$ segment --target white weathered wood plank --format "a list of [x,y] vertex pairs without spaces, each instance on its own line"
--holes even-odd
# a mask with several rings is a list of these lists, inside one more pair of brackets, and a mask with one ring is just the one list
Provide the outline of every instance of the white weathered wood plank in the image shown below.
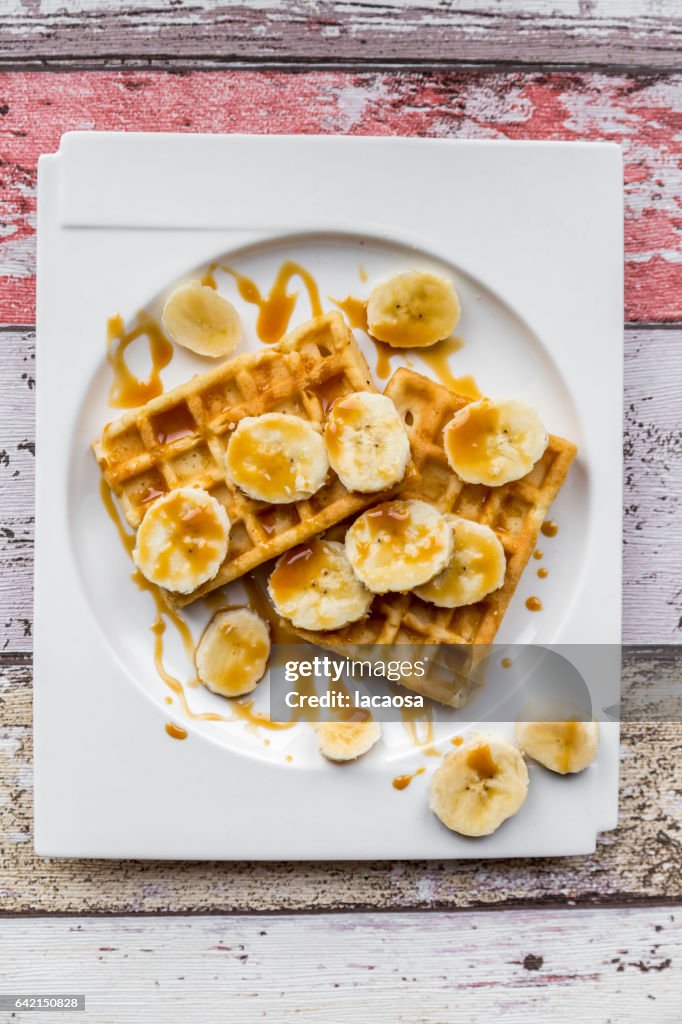
[[8,62],[34,62],[47,59],[105,62],[122,57],[140,64],[161,60],[169,63],[195,58],[207,58],[214,62],[369,61],[502,61],[569,64],[644,64],[654,67],[677,66],[682,30],[681,10],[675,0],[523,0],[507,5],[488,0],[367,0],[254,0],[248,3],[207,0],[148,0],[144,4],[113,0],[46,0],[39,4],[7,0],[0,13],[1,56]]
[[[648,328],[627,331],[625,378],[624,607],[623,638],[626,643],[677,643],[682,637],[682,439],[679,427],[679,400],[677,392],[682,374],[682,330]],[[0,333],[0,621],[3,627],[2,650],[21,653],[31,651],[33,522],[33,448],[34,426],[33,334],[7,331]]]
[[[361,1024],[378,1021],[440,1024],[444,1021],[484,1024],[499,1018],[507,1024],[577,1024],[664,1024],[679,1020],[682,947],[682,930],[673,913],[660,907],[608,911],[459,913],[180,918],[101,918],[4,920],[0,942],[0,985],[3,991],[85,993],[88,1024],[139,1022],[143,1019],[171,1022],[200,1021],[306,1021]],[[47,1013],[40,1020],[63,1021],[67,1014]]]
[[682,379],[682,332],[662,330],[651,334],[645,331],[626,331],[624,402],[624,429],[623,636],[626,643],[680,643],[682,639],[682,427],[680,415],[680,383]]
[[0,458],[0,624],[1,628],[0,651],[26,651],[31,649],[34,503],[33,491],[35,440],[35,353],[33,332],[0,332]]

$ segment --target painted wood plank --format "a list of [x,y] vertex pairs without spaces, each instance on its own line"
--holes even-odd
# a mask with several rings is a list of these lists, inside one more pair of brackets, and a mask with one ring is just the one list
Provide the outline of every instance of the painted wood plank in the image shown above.
[[33,332],[0,332],[0,447],[0,652],[32,650],[32,602],[33,548],[34,525],[33,470],[35,450],[35,349]]
[[682,75],[496,72],[471,69],[446,72],[189,72],[178,74],[152,72],[39,74],[0,74],[0,125],[5,153],[0,184],[0,323],[31,324],[34,318],[36,164],[39,153],[56,151],[62,133],[70,129],[181,131],[418,135],[434,137],[581,140],[610,139],[622,145],[625,159],[626,239],[626,318],[631,321],[680,321],[682,317],[682,215],[679,204],[682,152]]
[[[679,643],[682,636],[682,593],[682,464],[677,395],[678,382],[682,377],[682,331],[670,329],[627,330],[626,334],[625,411],[624,571],[623,586],[624,605],[623,636],[625,643]],[[0,607],[0,622],[3,628],[0,651],[20,653],[31,651],[33,541],[34,380],[32,370],[34,355],[34,335],[24,332],[0,332]]]
[[[613,905],[629,901],[682,899],[682,848],[679,817],[679,761],[682,748],[682,726],[671,724],[625,724],[621,753],[620,822],[617,829],[600,837],[595,855],[587,857],[482,862],[470,861],[330,863],[204,863],[79,861],[35,858],[32,846],[31,664],[9,664],[0,657],[0,834],[0,906],[4,913],[254,912],[294,910],[483,907],[501,905]],[[653,656],[632,665],[627,674],[645,685],[664,665]]]
[[508,61],[532,63],[635,63],[653,66],[676,66],[682,33],[679,5],[673,0],[520,0],[509,6],[486,0],[458,0],[457,5],[435,0],[307,0],[258,0],[248,3],[207,0],[181,0],[170,5],[162,0],[148,0],[144,4],[106,0],[72,0],[68,4],[51,2],[38,5],[7,0],[0,16],[3,58],[17,62],[44,60],[90,60],[101,64],[112,59],[177,61],[209,55],[215,61],[377,61]]
[[623,639],[629,643],[682,643],[682,431],[680,427],[680,383],[682,379],[682,332],[676,330],[626,331],[624,402]]
[[[169,1022],[238,1020],[242,1023],[302,1019],[339,1024],[383,1020],[424,1024],[456,1021],[483,1024],[494,1018],[513,1024],[531,1021],[658,1024],[678,1019],[682,952],[682,927],[669,910],[640,908],[597,912],[509,912],[441,914],[279,916],[214,918],[13,920],[3,922],[0,975],[3,991],[78,992],[86,994],[86,1019],[93,1024],[138,1022],[142,1017]],[[46,1019],[60,1021],[65,1015],[52,1014]]]

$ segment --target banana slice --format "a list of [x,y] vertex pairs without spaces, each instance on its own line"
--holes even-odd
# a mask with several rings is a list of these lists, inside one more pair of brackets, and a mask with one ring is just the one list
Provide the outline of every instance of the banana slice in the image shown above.
[[188,594],[215,576],[227,554],[231,523],[224,507],[211,495],[199,488],[183,487],[172,491],[156,500],[147,511],[138,529],[133,557],[138,568],[149,581],[173,592]]
[[227,697],[238,697],[253,691],[265,672],[270,651],[270,637],[267,625],[256,613],[247,608],[233,608],[218,611],[210,621],[200,639],[195,656],[196,669],[199,680],[214,693]]
[[414,592],[418,597],[439,607],[452,608],[474,604],[501,586],[505,578],[506,562],[504,549],[498,537],[490,527],[455,516],[449,516],[454,535],[454,555],[443,571],[425,584],[416,588]]
[[448,828],[463,835],[475,837],[492,834],[508,818],[517,813],[526,799],[528,784],[527,768],[519,749],[499,738],[478,735],[474,736],[447,756],[433,775],[431,782],[429,807]]
[[368,751],[381,738],[381,726],[375,722],[322,722],[315,729],[319,750],[327,759],[338,762],[354,760]]
[[552,771],[563,774],[580,772],[593,763],[598,753],[599,741],[599,724],[592,720],[582,720],[584,716],[581,709],[558,700],[532,701],[522,711],[522,719],[516,723],[516,739],[521,749],[530,757]]
[[167,298],[162,313],[162,323],[174,342],[202,356],[220,357],[228,355],[237,347],[242,335],[242,326],[238,312],[232,304],[212,288],[197,281],[192,281],[175,289]]
[[387,489],[403,479],[410,457],[410,446],[403,422],[391,400],[384,395],[366,392],[357,392],[334,402],[325,427],[324,437],[331,466],[347,489],[367,493]]
[[464,406],[446,425],[443,434],[445,452],[451,468],[465,482],[495,487],[520,479],[528,473],[544,453],[548,442],[548,435],[536,411],[524,402],[514,399],[494,401],[487,397]]
[[367,306],[367,320],[369,333],[375,338],[397,348],[429,346],[452,335],[460,315],[460,304],[452,283],[448,280],[430,273],[411,271],[393,277],[375,287],[370,294]]
[[327,476],[329,464],[324,440],[311,424],[295,415],[280,413],[268,413],[255,417],[246,417],[240,421],[228,444],[226,454],[226,470],[228,479],[251,498],[276,504],[288,503],[308,498],[323,486]]
[[442,570],[451,558],[454,546],[453,531],[447,519],[434,506],[422,501],[410,499],[383,503],[362,514],[348,529],[345,540],[346,554],[356,576],[374,593],[410,590],[426,582]]
[[315,631],[336,629],[361,618],[367,613],[374,596],[355,576],[349,563],[342,543],[323,540],[315,540],[286,552],[279,560],[269,580],[268,589],[277,612],[298,628]]

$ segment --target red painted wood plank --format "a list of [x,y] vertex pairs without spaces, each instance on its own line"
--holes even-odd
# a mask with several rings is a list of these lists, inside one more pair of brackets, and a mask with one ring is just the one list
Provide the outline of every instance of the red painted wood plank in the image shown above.
[[62,132],[72,129],[178,131],[371,134],[469,138],[612,140],[622,145],[625,157],[626,233],[626,317],[632,321],[682,321],[682,75],[654,76],[552,73],[490,72],[477,70],[464,72],[298,73],[274,72],[77,72],[60,74],[8,73],[0,76],[0,135],[3,144],[0,172],[0,323],[31,323],[34,317],[34,250],[36,164],[39,153],[57,150]]

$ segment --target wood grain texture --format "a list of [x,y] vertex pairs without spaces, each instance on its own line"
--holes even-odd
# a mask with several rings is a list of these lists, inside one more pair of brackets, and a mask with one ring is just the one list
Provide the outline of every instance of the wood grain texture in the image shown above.
[[[624,570],[623,583],[624,608],[623,638],[626,643],[679,643],[682,638],[682,443],[679,427],[679,382],[682,377],[682,330],[673,329],[633,329],[626,331],[625,414]],[[3,627],[0,649],[8,653],[26,653],[31,651],[33,542],[34,380],[33,376],[34,338],[31,332],[0,332],[0,589],[0,621]]]
[[651,336],[648,332],[628,331],[626,337],[624,402],[624,484],[623,635],[626,642],[680,643],[682,639],[682,431],[680,423],[680,391],[682,379],[682,331],[662,330]]
[[[274,999],[285,992],[275,1019],[306,1010],[310,1019],[363,1019],[369,1008],[395,1006],[395,1020],[482,1019],[496,1011],[510,1021],[540,1018],[606,1020],[606,1005],[618,1021],[666,1020],[670,951],[661,938],[671,916],[650,907],[598,916],[538,914],[376,917],[237,921],[12,921],[1,965],[27,984],[39,963],[41,980],[87,976],[100,997],[91,1020],[139,1020],[139,1000],[155,999],[162,1019],[187,1019],[186,999],[203,999],[203,1020],[223,1013],[227,1001],[241,999],[239,1020],[268,1019]],[[682,74],[498,71],[471,68],[447,71],[90,73],[0,75],[0,324],[32,324],[34,317],[35,180],[38,153],[57,150],[61,133],[71,128],[425,135],[431,137],[609,139],[624,146],[626,201],[626,311],[629,321],[679,322],[682,317],[682,217],[679,204],[682,152]],[[32,387],[30,331],[0,332],[0,592],[4,653],[0,655],[0,896],[6,913],[242,912],[291,910],[453,908],[562,904],[616,906],[624,902],[682,900],[682,845],[679,815],[680,725],[627,725],[622,739],[621,826],[601,838],[595,857],[535,861],[253,864],[37,860],[32,853],[31,742]],[[498,4],[396,3],[289,3],[285,16],[273,1],[245,5],[151,1],[143,8],[97,0],[23,4],[10,0],[0,10],[1,60],[170,61],[209,56],[211,60],[360,60],[455,59],[643,62],[671,67],[680,32],[679,8],[670,0],[523,0],[511,16]],[[682,331],[627,331],[625,633],[627,639],[680,640],[679,560],[679,501],[673,501],[680,446],[671,409],[680,359]],[[660,669],[652,662],[630,667],[647,680]],[[301,982],[292,983],[292,963],[306,965]],[[273,946],[255,946],[281,924]],[[105,1002],[112,990],[121,993],[119,1006]],[[342,952],[329,933],[346,938]]]
[[682,318],[682,213],[679,199],[682,181],[682,75],[494,72],[471,69],[433,73],[417,71],[371,73],[191,72],[176,74],[157,72],[33,74],[0,74],[0,126],[4,152],[0,175],[0,323],[27,324],[34,322],[36,169],[38,154],[57,150],[62,132],[72,129],[174,131],[373,134],[463,138],[611,140],[623,146],[625,165],[626,318],[630,321],[679,322]]
[[4,61],[23,62],[78,60],[102,64],[123,59],[140,65],[161,60],[168,64],[198,57],[216,62],[314,62],[501,61],[570,64],[600,63],[676,66],[682,35],[682,18],[676,0],[518,0],[512,5],[480,0],[360,0],[254,0],[248,3],[207,0],[148,0],[144,4],[103,0],[72,0],[68,3],[27,3],[22,0],[7,0],[0,15],[0,34]]
[[35,445],[35,337],[33,332],[0,332],[0,623],[1,629],[0,652],[22,652],[31,650],[32,618],[33,537],[34,533],[33,488]]
[[[483,914],[324,915],[307,917],[125,919],[58,919],[3,921],[0,976],[3,991],[85,992],[87,1024],[132,1024],[146,1018],[166,1022],[239,1020],[240,1024],[300,1019],[338,1024],[386,1021],[416,1024],[484,1024],[499,1018],[507,1024],[589,1024],[669,1024],[678,1019],[682,930],[669,910],[637,908],[606,913],[498,912]],[[40,1015],[49,1022],[72,1017],[57,1013]]]
[[[478,862],[472,861],[329,863],[204,863],[80,861],[36,858],[32,849],[31,664],[7,664],[0,661],[0,862],[0,891],[3,913],[188,912],[204,913],[375,908],[452,908],[555,904],[565,905],[620,904],[626,901],[682,901],[682,841],[679,811],[679,765],[682,754],[682,725],[662,724],[624,726],[621,757],[620,827],[600,838],[596,854],[590,857]],[[627,673],[638,674],[644,683],[661,669],[655,658],[634,662]]]

